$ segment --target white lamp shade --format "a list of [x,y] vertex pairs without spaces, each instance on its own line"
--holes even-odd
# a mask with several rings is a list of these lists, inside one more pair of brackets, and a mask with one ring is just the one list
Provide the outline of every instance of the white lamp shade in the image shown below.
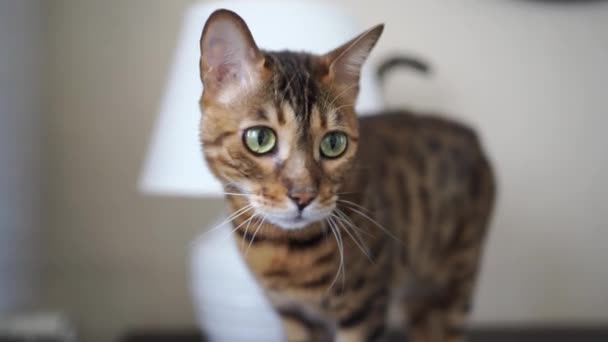
[[[199,46],[200,35],[204,24],[209,15],[218,8],[232,9],[244,18],[260,48],[271,50],[289,49],[317,53],[327,52],[360,33],[365,29],[342,11],[336,8],[322,3],[289,1],[219,1],[202,3],[193,6],[187,11],[170,71],[166,90],[160,106],[160,110],[139,184],[139,189],[146,193],[171,195],[210,196],[219,196],[222,192],[221,186],[209,171],[203,159],[198,138],[198,130],[200,114],[198,103],[202,90],[198,67],[200,53]],[[360,94],[356,107],[359,112],[376,110],[383,107],[378,85],[370,69],[363,67]]]

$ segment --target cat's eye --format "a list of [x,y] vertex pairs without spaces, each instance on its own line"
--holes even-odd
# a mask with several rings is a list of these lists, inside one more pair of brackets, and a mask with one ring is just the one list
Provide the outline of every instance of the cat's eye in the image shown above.
[[260,155],[266,154],[272,152],[276,144],[276,135],[272,129],[268,127],[262,126],[257,126],[246,129],[244,133],[243,138],[244,144],[249,150],[255,154]]
[[326,134],[323,138],[320,145],[320,151],[322,155],[327,158],[337,158],[341,156],[347,148],[348,140],[346,134],[342,132],[337,131],[333,131]]

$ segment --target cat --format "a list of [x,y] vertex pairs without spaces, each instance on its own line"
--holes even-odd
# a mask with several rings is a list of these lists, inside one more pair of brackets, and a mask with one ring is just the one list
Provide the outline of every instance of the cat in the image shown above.
[[381,341],[398,329],[406,331],[411,341],[462,341],[465,337],[466,323],[495,192],[493,172],[474,131],[464,125],[433,116],[399,111],[358,118],[354,110],[361,68],[383,31],[383,25],[376,26],[324,55],[285,51],[266,51],[259,49],[243,19],[230,10],[216,10],[206,21],[200,41],[200,75],[204,88],[200,101],[201,110],[200,137],[204,156],[212,172],[223,185],[237,242],[246,263],[281,318],[286,341]]

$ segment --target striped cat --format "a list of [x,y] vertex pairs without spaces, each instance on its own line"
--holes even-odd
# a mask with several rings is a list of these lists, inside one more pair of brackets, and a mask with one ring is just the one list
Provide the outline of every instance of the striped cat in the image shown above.
[[384,29],[382,25],[376,26],[325,55],[260,50],[243,20],[233,12],[219,9],[208,18],[201,37],[200,71],[204,89],[200,102],[203,113],[200,129],[200,136],[206,161],[214,174],[224,186],[236,237],[246,262],[282,319],[286,341],[373,341],[385,339],[395,329],[405,330],[412,341],[462,341],[484,239],[494,197],[494,183],[491,170],[474,132],[462,125],[439,118],[403,112],[386,113],[359,119],[354,111],[361,67]]

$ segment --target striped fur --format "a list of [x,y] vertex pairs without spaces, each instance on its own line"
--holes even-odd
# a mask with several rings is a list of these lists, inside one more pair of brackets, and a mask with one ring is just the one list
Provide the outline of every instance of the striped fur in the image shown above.
[[[201,141],[205,158],[216,177],[224,184],[237,239],[244,258],[283,320],[286,337],[288,341],[380,341],[395,329],[405,330],[413,341],[462,341],[494,195],[494,182],[491,169],[474,132],[459,124],[436,117],[405,112],[383,113],[359,120],[354,112],[358,79],[352,63],[361,63],[379,36],[382,28],[371,30],[326,55],[258,50],[241,18],[228,11],[218,11],[209,18],[202,39],[201,77],[206,87],[202,97]],[[328,215],[299,229],[292,229],[272,223],[268,216],[272,210],[288,210],[290,190],[304,188],[316,194],[310,210],[327,211]],[[271,154],[260,156],[248,152],[241,139],[245,129],[257,125],[271,127],[277,134],[277,145]],[[319,151],[320,138],[336,129],[348,135],[347,151],[337,159],[322,158]],[[229,53],[218,55],[228,61],[217,60],[209,51],[213,46],[208,40],[232,36],[242,34],[236,47],[219,45]],[[250,51],[236,61],[234,56],[243,51]],[[226,92],[233,98],[228,103]]]

